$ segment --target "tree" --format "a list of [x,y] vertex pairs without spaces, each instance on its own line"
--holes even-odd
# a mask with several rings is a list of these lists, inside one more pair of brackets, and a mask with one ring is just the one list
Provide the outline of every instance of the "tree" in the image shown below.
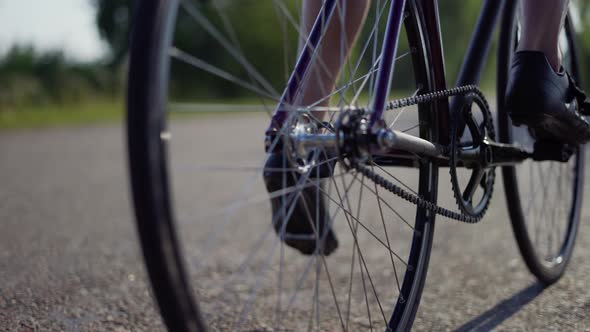
[[117,67],[124,61],[128,49],[131,21],[132,11],[134,0],[91,0],[97,9],[96,14],[96,22],[100,36],[109,44],[110,51],[109,65],[113,68]]
[[[214,1],[192,0],[189,2],[220,31],[228,38],[239,40],[239,48],[248,56],[248,60],[275,88],[283,86],[293,61],[297,40],[295,31],[289,31],[288,40],[284,43],[281,29],[282,25],[290,26],[289,22],[281,22],[277,15],[276,2],[268,0],[218,0]],[[439,4],[449,86],[453,85],[467,48],[472,31],[482,6],[482,1],[447,0]],[[239,78],[248,76],[242,67],[185,10],[180,10],[175,28],[174,46],[206,62],[228,71]],[[97,9],[96,21],[100,34],[109,45],[111,50],[109,62],[112,68],[118,68],[127,55],[134,0],[92,0]],[[179,61],[173,61],[171,89],[172,94],[178,97],[194,98],[199,95],[210,97],[236,97],[244,94],[244,90],[216,76],[207,74]],[[590,11],[590,3],[586,1],[572,1],[572,7],[580,19],[578,28],[587,28]],[[495,68],[495,40],[483,77],[483,85],[493,87]],[[590,49],[590,32],[581,33],[580,40],[582,47],[584,66],[590,59],[590,55],[585,51]],[[410,84],[409,75],[410,67],[398,68],[396,74],[399,82]],[[301,0],[280,0],[288,6],[296,17]],[[284,66],[284,56],[286,52],[290,60],[288,65]],[[229,31],[225,20],[232,23]],[[405,89],[409,86],[399,86]]]

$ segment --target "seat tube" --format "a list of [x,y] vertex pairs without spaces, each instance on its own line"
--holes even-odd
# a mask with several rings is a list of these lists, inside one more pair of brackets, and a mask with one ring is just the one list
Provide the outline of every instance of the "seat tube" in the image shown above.
[[312,57],[322,39],[326,26],[329,22],[335,10],[336,6],[338,0],[325,0],[323,7],[314,24],[311,30],[305,45],[302,50],[298,58],[297,62],[273,116],[269,127],[266,132],[267,138],[276,133],[281,129],[287,117],[289,110],[289,105],[293,104],[301,85],[304,81],[306,73],[312,62]]
[[404,17],[404,11],[406,0],[392,0],[381,55],[381,60],[379,64],[379,68],[375,90],[375,96],[370,117],[370,129],[374,132],[383,126],[382,116],[388,99],[397,51],[399,38],[401,27]]

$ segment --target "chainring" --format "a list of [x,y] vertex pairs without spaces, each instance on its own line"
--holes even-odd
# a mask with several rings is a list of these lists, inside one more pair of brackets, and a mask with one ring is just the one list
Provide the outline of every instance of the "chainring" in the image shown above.
[[[490,204],[493,192],[495,179],[495,166],[489,166],[493,156],[486,142],[495,140],[495,132],[492,115],[488,104],[483,95],[478,91],[464,95],[465,105],[454,116],[451,128],[451,143],[449,147],[449,164],[452,189],[458,207],[462,213],[477,221],[482,219]],[[469,175],[464,188],[462,186],[463,182],[458,173],[459,168],[468,171]],[[481,117],[475,117],[474,108],[480,112]],[[465,139],[465,133],[469,134],[470,141]]]

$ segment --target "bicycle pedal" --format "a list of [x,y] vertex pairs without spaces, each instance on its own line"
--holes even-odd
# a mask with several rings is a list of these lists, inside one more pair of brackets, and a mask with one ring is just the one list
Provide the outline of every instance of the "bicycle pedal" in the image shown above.
[[535,141],[534,148],[532,156],[534,161],[550,161],[567,162],[576,151],[576,146],[553,141]]

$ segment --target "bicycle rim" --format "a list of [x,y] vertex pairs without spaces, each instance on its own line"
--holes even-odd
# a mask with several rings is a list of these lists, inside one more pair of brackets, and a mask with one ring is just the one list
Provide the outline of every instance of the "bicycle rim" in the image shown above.
[[[262,162],[267,157],[262,153],[262,137],[269,115],[246,111],[272,110],[273,100],[282,83],[266,80],[259,69],[260,64],[251,63],[247,57],[235,56],[233,68],[222,70],[212,63],[217,58],[203,59],[175,44],[184,24],[192,24],[215,37],[210,41],[234,56],[248,49],[249,45],[241,43],[240,27],[231,25],[232,10],[230,2],[207,6],[192,1],[160,1],[139,5],[131,51],[127,123],[132,191],[139,234],[151,282],[162,315],[170,331],[285,329],[306,330],[410,329],[415,316],[426,275],[434,228],[434,214],[416,209],[412,204],[387,195],[361,175],[336,167],[325,188],[308,178],[295,187],[285,188],[297,195],[306,184],[324,192],[329,204],[329,213],[341,246],[330,258],[319,255],[303,256],[280,241],[272,229],[268,198],[261,185]],[[356,50],[357,57],[351,55],[332,101],[337,107],[310,109],[337,114],[347,107],[369,105],[376,71],[371,69],[377,60],[383,21],[365,26]],[[422,22],[415,7],[410,7],[405,26],[408,42],[400,51],[396,72],[413,71],[412,93],[434,90]],[[438,167],[424,159],[417,168],[389,168],[373,163],[372,168],[435,203]],[[246,97],[222,97],[225,103],[193,102],[175,76],[180,72],[193,70],[198,80],[216,79],[210,84],[234,84],[247,91]],[[386,118],[390,126],[433,140],[437,137],[433,104],[388,114]],[[283,8],[280,1],[269,1],[272,9],[283,15],[292,26],[280,29],[298,30],[292,18],[299,9]],[[376,1],[369,11],[369,20],[386,16],[390,1]],[[292,48],[284,46],[283,57],[288,58]],[[369,69],[362,73],[363,61],[370,61]],[[404,87],[394,82],[394,91]],[[247,13],[239,13],[247,21]]]
[[[519,165],[503,167],[503,177],[509,211],[515,237],[524,260],[530,271],[543,283],[550,284],[558,280],[563,274],[572,255],[580,218],[583,188],[584,162],[584,148],[582,145],[567,163],[553,162],[536,162],[528,160]],[[516,9],[515,11],[505,13],[499,54],[498,81],[498,105],[503,105],[510,59],[518,39],[518,26]],[[580,75],[574,33],[570,20],[566,18],[566,26],[560,38],[560,47],[564,54],[563,63],[567,70],[579,81]],[[525,128],[517,128],[512,126],[504,108],[499,109],[500,137],[503,143],[518,143],[525,146],[532,146],[534,141]]]

